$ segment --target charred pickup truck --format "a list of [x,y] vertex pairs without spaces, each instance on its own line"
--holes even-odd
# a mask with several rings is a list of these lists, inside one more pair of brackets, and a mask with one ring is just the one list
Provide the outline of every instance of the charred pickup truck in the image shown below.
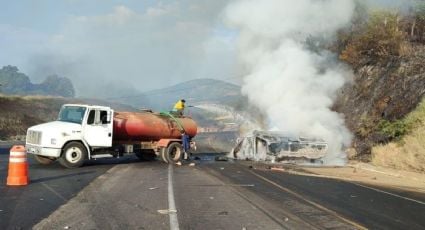
[[280,132],[266,131],[254,131],[249,135],[238,139],[235,147],[232,151],[233,157],[236,159],[242,159],[266,161],[278,162],[299,163],[307,162],[310,163],[322,163],[321,159],[326,155],[328,148],[327,143],[321,139],[301,137],[294,137]]

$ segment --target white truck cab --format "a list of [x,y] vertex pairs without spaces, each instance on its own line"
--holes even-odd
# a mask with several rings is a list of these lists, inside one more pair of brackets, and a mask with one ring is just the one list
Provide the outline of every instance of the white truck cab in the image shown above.
[[26,149],[28,153],[34,154],[37,161],[43,164],[47,164],[57,159],[64,166],[70,168],[81,166],[86,158],[91,159],[91,150],[99,148],[108,148],[112,146],[113,126],[113,116],[114,112],[111,108],[102,106],[77,104],[64,104],[60,110],[58,120],[30,127],[27,132],[26,145]]

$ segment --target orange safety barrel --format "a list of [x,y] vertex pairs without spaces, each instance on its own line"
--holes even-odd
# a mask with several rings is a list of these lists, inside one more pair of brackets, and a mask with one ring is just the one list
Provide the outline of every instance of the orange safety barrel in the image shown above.
[[29,183],[28,170],[28,165],[26,153],[25,148],[23,145],[15,145],[10,149],[10,153],[8,170],[7,185],[13,186],[26,185]]

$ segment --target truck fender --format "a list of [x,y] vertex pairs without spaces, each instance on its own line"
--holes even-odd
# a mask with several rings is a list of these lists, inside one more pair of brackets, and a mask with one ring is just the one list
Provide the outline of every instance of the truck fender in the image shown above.
[[181,142],[181,139],[160,139],[157,143],[157,147],[164,147],[162,148],[168,147],[169,143],[172,142]]
[[87,142],[83,139],[82,140],[82,141],[87,150],[87,155],[89,161],[91,158],[91,151],[89,146]]

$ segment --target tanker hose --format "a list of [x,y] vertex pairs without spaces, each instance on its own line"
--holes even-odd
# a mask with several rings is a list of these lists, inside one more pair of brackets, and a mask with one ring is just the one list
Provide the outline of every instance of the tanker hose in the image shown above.
[[169,112],[160,112],[160,115],[169,117],[170,118],[174,121],[175,121],[178,126],[180,130],[184,135],[185,131],[185,130],[183,126],[178,119],[177,119]]

